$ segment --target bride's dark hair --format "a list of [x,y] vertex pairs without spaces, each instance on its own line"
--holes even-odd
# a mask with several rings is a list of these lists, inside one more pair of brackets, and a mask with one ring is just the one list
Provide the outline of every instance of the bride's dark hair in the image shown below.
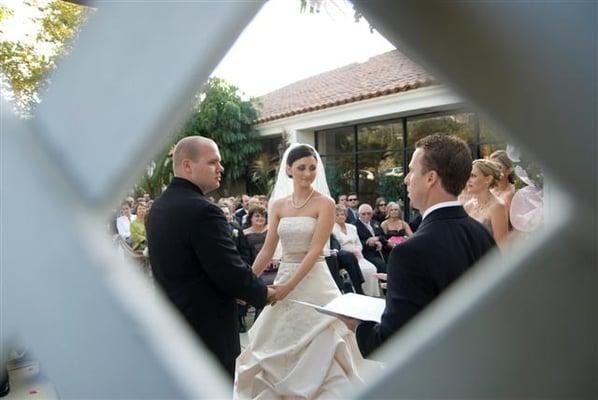
[[[316,151],[310,146],[304,145],[300,145],[295,147],[288,153],[287,158],[287,167],[291,167],[294,162],[299,159],[310,156],[315,158],[317,162]],[[288,175],[289,178],[292,178],[292,175]]]

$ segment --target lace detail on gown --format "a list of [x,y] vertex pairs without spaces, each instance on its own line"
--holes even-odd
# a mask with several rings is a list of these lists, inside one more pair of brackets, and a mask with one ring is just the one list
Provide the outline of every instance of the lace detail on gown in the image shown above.
[[[249,332],[249,345],[237,359],[235,387],[235,399],[261,399],[284,398],[304,399],[341,397],[341,390],[347,390],[351,382],[361,382],[360,369],[364,369],[366,361],[361,356],[354,336],[339,319],[321,314],[312,309],[288,300],[300,300],[320,305],[324,305],[340,294],[323,258],[316,262],[310,271],[285,300],[265,308]],[[282,283],[289,279],[299,266],[302,259],[309,249],[317,220],[310,217],[285,217],[280,220],[278,229],[283,251],[283,257],[274,283]]]

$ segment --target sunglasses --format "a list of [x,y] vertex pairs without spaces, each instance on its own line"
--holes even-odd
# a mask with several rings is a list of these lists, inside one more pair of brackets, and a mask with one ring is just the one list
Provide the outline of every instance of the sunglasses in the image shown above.
[[379,206],[385,206],[388,204],[384,203],[381,203],[377,206],[381,207]]
[[356,201],[359,199],[355,198],[352,198],[348,199],[348,201]]

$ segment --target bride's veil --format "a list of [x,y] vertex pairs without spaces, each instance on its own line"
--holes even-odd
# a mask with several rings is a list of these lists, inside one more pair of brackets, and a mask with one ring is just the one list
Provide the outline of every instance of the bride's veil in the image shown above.
[[[316,178],[312,185],[315,190],[322,194],[330,197],[330,191],[326,179],[324,165],[318,152],[310,145],[299,143],[292,143],[285,151],[280,162],[276,181],[273,188],[268,204],[268,214],[271,215],[272,207],[274,202],[279,199],[289,196],[293,193],[293,185],[292,178],[288,177],[286,170],[288,156],[290,151],[299,146],[307,146],[313,149],[317,159],[316,174]],[[282,253],[280,243],[275,253],[275,258],[280,258]],[[328,249],[328,244],[325,249]]]

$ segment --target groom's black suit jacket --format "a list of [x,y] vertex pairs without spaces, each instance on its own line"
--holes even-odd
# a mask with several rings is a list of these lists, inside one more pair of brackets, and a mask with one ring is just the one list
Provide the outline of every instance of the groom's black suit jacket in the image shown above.
[[147,234],[150,262],[155,279],[208,348],[213,352],[230,374],[234,373],[235,360],[240,351],[236,298],[242,299],[257,307],[265,307],[268,288],[244,264],[231,237],[228,224],[221,210],[205,198],[199,188],[189,181],[175,177],[164,193],[153,203],[147,223]]
[[432,211],[423,221],[415,234],[392,250],[388,264],[388,282],[386,298],[386,306],[380,323],[364,322],[357,327],[356,334],[359,347],[363,355],[367,356],[431,302],[445,289],[495,245],[495,241],[482,224],[467,215],[462,206],[442,208]]

